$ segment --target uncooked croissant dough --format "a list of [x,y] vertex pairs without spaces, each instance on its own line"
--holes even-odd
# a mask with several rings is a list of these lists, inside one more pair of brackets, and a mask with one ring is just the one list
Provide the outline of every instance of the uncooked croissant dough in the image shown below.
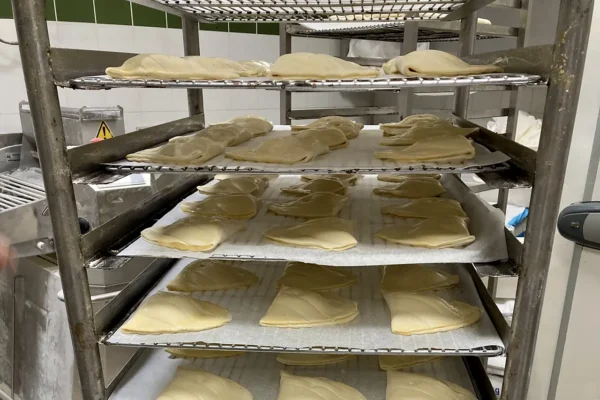
[[392,182],[397,183],[402,182],[407,179],[431,178],[438,180],[441,178],[441,174],[414,174],[392,173],[385,173],[377,175],[377,180],[385,182]]
[[475,324],[481,317],[481,312],[478,307],[459,301],[447,301],[436,295],[428,293],[390,292],[384,292],[383,294],[391,314],[391,329],[393,333],[403,335],[426,334],[454,330]]
[[463,61],[457,57],[445,52],[437,50],[423,50],[421,51],[414,51],[406,55],[397,57],[387,62],[383,65],[383,69],[386,74],[399,74],[405,76],[452,76],[482,74],[500,72],[504,69],[494,65],[471,65]]
[[240,351],[223,351],[206,349],[190,348],[169,348],[164,350],[176,358],[221,358],[237,356],[244,354],[244,352]]
[[272,131],[273,125],[268,121],[262,117],[258,116],[248,115],[249,116],[238,117],[231,119],[228,123],[239,125],[247,131],[251,133],[253,137],[261,136],[267,133]]
[[386,227],[376,232],[376,236],[388,241],[403,245],[430,248],[456,248],[465,246],[473,242],[476,238],[469,233],[466,220],[464,218],[453,216],[427,219],[415,223]]
[[293,201],[285,202],[278,202],[269,204],[268,209],[273,212],[280,215],[307,218],[311,218],[332,217],[337,215],[345,205],[348,199],[347,197],[333,193],[311,193]]
[[414,114],[416,115],[411,115],[405,118],[398,122],[389,123],[385,123],[379,124],[380,128],[409,128],[420,122],[436,122],[440,121],[439,117],[435,115],[431,114]]
[[345,384],[325,378],[317,377],[304,377],[293,375],[281,370],[281,376],[279,394],[276,400],[366,400],[366,398],[357,390]]
[[396,371],[387,371],[387,378],[386,400],[476,400],[476,397],[468,390],[458,385],[448,382],[441,381],[434,378],[419,374],[408,373]]
[[377,69],[361,66],[358,64],[340,59],[329,55],[309,53],[292,53],[280,56],[271,67],[271,74],[274,78],[291,79],[337,79],[369,77],[375,77],[380,73]]
[[207,138],[215,142],[223,144],[225,146],[235,146],[251,139],[252,135],[241,127],[237,125],[225,123],[221,124],[212,125],[191,135],[185,136],[177,136],[170,139],[169,142],[192,142],[198,138]]
[[158,400],[253,400],[252,394],[246,389],[234,381],[197,369],[193,369],[189,367],[179,366],[177,370],[174,378],[169,385],[157,399]]
[[372,192],[381,196],[411,198],[423,198],[439,196],[446,191],[437,179],[424,177],[422,178],[418,178],[406,179],[399,183],[377,187]]
[[382,127],[383,135],[384,137],[391,136],[395,136],[404,135],[412,129],[419,128],[451,128],[455,126],[449,121],[445,120],[432,120],[430,121],[424,120],[422,121],[418,121],[413,123],[409,126],[387,127]]
[[381,208],[381,213],[384,214],[405,218],[430,218],[450,216],[452,215],[465,218],[467,217],[459,202],[453,199],[439,198],[419,198],[404,204],[385,206]]
[[325,127],[299,131],[292,133],[298,137],[309,137],[317,140],[328,146],[329,150],[333,150],[345,147],[348,145],[348,140],[344,134],[340,129],[330,126],[332,127]]
[[259,178],[251,177],[236,177],[219,181],[213,184],[211,183],[198,187],[198,191],[203,194],[209,195],[214,194],[250,194],[254,196],[261,196],[268,185],[268,181]]
[[411,145],[421,140],[429,138],[447,135],[454,135],[467,136],[478,131],[478,128],[464,128],[456,127],[452,125],[447,126],[427,127],[414,127],[401,134],[389,137],[384,137],[380,144],[386,146],[404,146]]
[[418,292],[445,288],[455,286],[459,284],[459,277],[437,269],[433,267],[424,266],[416,264],[408,264],[404,265],[396,265],[386,266],[381,284],[381,292],[397,292],[401,291],[410,292]]
[[257,214],[259,200],[251,195],[241,193],[233,194],[214,194],[200,201],[182,203],[181,208],[184,212],[195,215],[221,217],[231,219],[251,219]]
[[300,180],[307,181],[313,181],[318,179],[327,178],[333,178],[347,183],[348,185],[353,186],[355,185],[358,179],[358,174],[341,173],[336,174],[328,174],[326,175],[322,174],[318,174],[302,175]]
[[470,140],[462,136],[454,135],[444,135],[423,139],[410,146],[395,148],[391,150],[381,151],[375,152],[375,158],[400,162],[425,162],[436,163],[443,162],[458,163],[475,158],[475,149]]
[[284,273],[277,282],[278,287],[284,286],[315,291],[323,291],[345,287],[358,282],[357,276],[352,272],[350,268],[343,268],[304,263],[300,262],[288,262],[285,269]]
[[282,193],[304,196],[313,193],[334,193],[343,195],[347,193],[348,186],[346,183],[337,179],[328,177],[326,178],[320,178],[304,183],[283,188],[280,189]]
[[426,363],[433,361],[442,357],[438,355],[436,356],[421,356],[399,355],[390,355],[386,356],[379,356],[379,368],[385,371],[392,370],[400,370],[409,367]]
[[156,226],[145,229],[141,232],[141,236],[146,240],[157,245],[186,251],[211,251],[234,234],[246,228],[245,223],[238,221],[220,219],[214,217],[190,216],[176,221],[170,225],[162,226]]
[[333,364],[345,361],[353,357],[351,354],[313,354],[309,353],[305,354],[299,353],[279,353],[276,359],[279,363],[286,365],[299,366],[316,366]]
[[353,235],[353,226],[352,221],[331,217],[310,220],[304,223],[292,226],[270,228],[264,234],[265,237],[276,243],[289,246],[322,249],[332,251],[340,251],[349,249],[356,246],[357,241]]
[[250,60],[248,61],[241,61],[240,63],[245,69],[245,75],[243,76],[247,76],[264,77],[269,76],[270,72],[271,64],[265,61]]
[[356,138],[361,130],[363,129],[364,125],[360,123],[357,123],[346,117],[334,116],[326,116],[328,117],[323,117],[306,125],[292,125],[291,127],[292,131],[296,131],[303,130],[320,128],[333,127],[340,129],[344,134],[348,140]]
[[207,138],[196,137],[192,140],[181,142],[176,141],[167,143],[157,147],[143,150],[127,155],[126,158],[129,161],[188,166],[201,164],[209,160],[222,153],[225,147],[223,143],[215,142]]
[[265,163],[273,163],[289,165],[299,163],[306,163],[329,151],[329,147],[318,140],[311,137],[305,137],[288,136],[264,140],[257,148],[233,150],[225,153],[226,157],[237,160]]
[[226,309],[216,304],[205,301],[198,300],[190,296],[164,292],[158,292],[147,299],[142,303],[133,315],[120,329],[125,333],[150,334],[188,332],[196,332],[216,328],[224,325],[231,321],[231,316]]
[[205,260],[198,260],[189,264],[167,285],[167,289],[172,291],[189,292],[206,291],[225,290],[252,286],[258,282],[258,277],[253,273],[245,269],[236,267],[225,261]]

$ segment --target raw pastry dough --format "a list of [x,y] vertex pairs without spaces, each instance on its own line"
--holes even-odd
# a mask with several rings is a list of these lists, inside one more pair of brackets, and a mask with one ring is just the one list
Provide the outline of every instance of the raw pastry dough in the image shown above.
[[212,140],[218,142],[224,141],[227,146],[236,146],[246,142],[253,138],[252,134],[241,126],[237,124],[229,123],[218,124],[212,125],[197,134],[199,137],[207,137]]
[[425,334],[450,331],[472,325],[479,321],[482,313],[478,307],[459,301],[447,301],[434,294],[399,292],[384,292],[383,294],[391,314],[391,329],[394,334],[406,335]]
[[390,355],[386,356],[379,356],[379,368],[385,371],[392,370],[400,370],[409,367],[426,363],[433,361],[442,357],[440,356],[421,356],[399,355]]
[[353,186],[355,185],[358,179],[358,174],[340,173],[337,174],[326,174],[328,175],[320,174],[302,175],[300,180],[307,181],[313,181],[318,179],[327,178],[333,178],[347,183],[348,185]]
[[380,128],[409,128],[420,122],[436,122],[441,121],[439,117],[433,114],[414,114],[416,115],[411,115],[405,118],[398,122],[389,123],[385,123],[379,124]]
[[182,203],[181,208],[184,212],[196,215],[221,217],[231,219],[251,219],[257,214],[259,200],[251,195],[240,193],[234,194],[214,194],[200,201]]
[[327,127],[317,128],[293,132],[292,134],[298,137],[307,137],[315,139],[321,142],[329,147],[329,150],[333,150],[345,147],[348,145],[348,140],[343,132],[339,129],[332,126]]
[[386,74],[399,74],[405,76],[449,76],[470,75],[503,72],[503,69],[494,65],[471,65],[463,61],[459,58],[443,51],[435,50],[424,50],[420,51],[414,51],[406,55],[397,57],[387,62],[383,65],[383,69]]
[[203,194],[209,195],[214,194],[250,194],[254,196],[261,196],[268,185],[268,182],[263,179],[252,177],[234,177],[211,184],[211,183],[198,187],[198,191]]
[[234,381],[200,370],[179,366],[177,370],[174,378],[169,385],[157,399],[158,400],[241,400],[253,400],[252,394],[246,389]]
[[380,144],[386,146],[404,146],[411,145],[421,140],[436,137],[447,135],[454,135],[467,136],[478,131],[479,128],[462,128],[451,125],[446,126],[420,127],[414,127],[401,134],[389,137],[384,137]]
[[405,204],[385,206],[381,208],[381,213],[384,214],[405,218],[432,218],[450,216],[455,216],[467,218],[467,215],[462,208],[459,202],[453,199],[441,198],[419,198],[411,201]]
[[364,125],[360,123],[357,123],[346,117],[334,116],[326,116],[328,117],[323,117],[306,125],[292,125],[291,127],[292,131],[295,131],[320,128],[333,127],[340,129],[349,140],[356,138],[361,130],[363,129]]
[[126,155],[127,161],[154,163],[187,166],[201,164],[209,160],[222,153],[225,147],[223,143],[218,143],[206,138],[202,138],[198,137],[188,141],[179,141],[169,142],[163,145],[153,148],[142,150],[138,152]]
[[448,382],[441,381],[434,378],[419,374],[408,373],[396,371],[387,371],[387,378],[386,400],[476,400],[476,397],[468,390],[458,385]]
[[381,196],[411,198],[425,198],[438,196],[446,192],[445,190],[438,180],[431,178],[427,178],[423,177],[423,178],[406,179],[398,184],[394,184],[377,187],[372,192]]
[[394,265],[385,267],[384,274],[381,284],[381,292],[398,292],[402,291],[409,292],[417,292],[440,289],[455,286],[459,284],[459,277],[437,269],[433,267],[428,267],[416,264],[408,264],[404,265]]
[[225,220],[213,217],[191,216],[179,220],[169,225],[163,226],[156,226],[145,229],[141,232],[141,236],[146,240],[157,245],[186,251],[211,251],[234,234],[246,228],[245,223],[231,220]]
[[430,248],[454,248],[466,246],[477,239],[469,233],[466,220],[464,218],[453,216],[427,219],[415,223],[402,225],[385,227],[377,232],[376,236],[388,241],[403,245]]
[[169,348],[164,350],[176,358],[220,358],[231,357],[241,355],[245,353],[241,351],[223,351],[206,349],[188,348]]
[[288,262],[282,276],[277,282],[278,287],[284,286],[315,291],[323,291],[340,288],[352,285],[358,281],[357,276],[352,272],[350,268],[343,268],[304,263],[300,262]]
[[167,289],[172,291],[189,292],[205,291],[226,290],[252,286],[258,282],[258,277],[253,273],[245,269],[236,267],[225,261],[205,260],[198,260],[189,264],[167,285]]
[[392,173],[385,173],[377,175],[377,180],[387,182],[392,182],[397,183],[402,182],[407,179],[431,178],[438,180],[441,178],[441,174],[414,174]]
[[332,251],[340,251],[349,249],[356,246],[357,242],[353,235],[353,226],[352,221],[331,217],[310,220],[302,224],[291,226],[270,228],[264,234],[265,237],[276,243],[289,246],[322,249]]
[[457,163],[475,158],[475,149],[470,140],[462,136],[454,135],[446,135],[423,139],[410,146],[375,152],[375,158],[400,162],[423,162],[438,163],[442,162]]
[[226,152],[225,156],[232,159],[237,160],[265,163],[273,163],[289,165],[299,163],[306,163],[329,151],[329,147],[318,140],[311,137],[305,137],[288,136],[264,140],[260,145],[255,148],[249,149],[242,149]]
[[369,77],[375,77],[379,75],[379,71],[377,69],[361,66],[358,64],[340,59],[335,57],[323,54],[305,53],[292,53],[280,56],[271,67],[271,74],[274,78],[291,79],[337,79]]
[[228,123],[239,125],[247,131],[251,133],[253,137],[261,136],[273,130],[273,125],[263,117],[257,116],[247,115],[249,116],[238,117],[231,119]]
[[357,390],[345,384],[325,378],[317,377],[304,377],[293,375],[281,370],[281,376],[279,394],[276,400],[366,400],[366,398]]
[[345,205],[348,199],[347,197],[333,193],[311,193],[293,201],[272,203],[268,207],[269,210],[280,215],[307,218],[311,218],[332,217],[337,215]]
[[452,128],[454,125],[450,121],[444,120],[432,120],[430,121],[418,121],[413,123],[409,126],[385,127],[381,128],[383,132],[383,137],[392,136],[397,136],[405,134],[412,129],[421,128]]
[[224,325],[231,321],[231,316],[225,308],[213,303],[198,300],[190,296],[164,292],[158,292],[144,301],[129,320],[121,326],[122,333],[150,334],[188,332],[196,332],[216,328]]
[[279,363],[286,365],[299,366],[316,366],[333,364],[345,361],[353,357],[351,354],[313,354],[309,353],[305,354],[295,353],[279,353],[276,359]]
[[346,194],[348,187],[348,185],[344,182],[334,178],[319,178],[308,182],[279,189],[284,193],[302,196],[313,193],[327,193]]
[[244,67],[245,71],[245,75],[243,76],[247,76],[264,77],[269,76],[270,72],[271,64],[265,61],[250,60],[248,61],[241,61],[240,64]]

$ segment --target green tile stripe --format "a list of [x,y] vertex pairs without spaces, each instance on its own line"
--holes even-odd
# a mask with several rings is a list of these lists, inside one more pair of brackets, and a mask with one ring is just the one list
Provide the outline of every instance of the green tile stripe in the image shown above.
[[72,22],[80,22],[95,23],[95,19],[94,0],[55,0],[56,12],[59,21]]
[[[13,17],[12,8],[12,4],[10,0],[0,0],[0,19],[12,19]],[[48,21],[55,21],[56,19],[54,4],[54,0],[47,0],[45,8],[45,16]]]
[[[135,3],[131,3],[132,8],[133,24],[135,26],[157,27],[162,28],[166,28],[166,13],[152,8],[145,7]],[[74,0],[79,1],[81,0]]]
[[258,23],[257,26],[257,34],[275,35],[279,35],[279,25],[281,24],[275,23],[270,23],[264,22],[266,23]]
[[128,1],[120,0],[95,0],[96,22],[102,24],[128,25],[132,25],[132,17],[131,6]]

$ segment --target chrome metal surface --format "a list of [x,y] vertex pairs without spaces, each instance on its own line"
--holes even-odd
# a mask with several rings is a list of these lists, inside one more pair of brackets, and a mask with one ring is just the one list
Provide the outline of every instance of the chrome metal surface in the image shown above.
[[[103,302],[114,299],[117,295],[119,295],[121,291],[115,291],[113,292],[109,292],[96,295],[92,295],[90,298],[92,303]],[[62,302],[66,301],[65,300],[64,295],[64,291],[62,289],[57,292],[57,298]]]
[[545,80],[549,77],[552,61],[553,45],[542,45],[540,46],[532,46],[524,48],[518,48],[485,53],[479,53],[461,57],[466,62],[477,65],[484,64],[493,64],[502,67],[506,73],[519,73],[539,75]]
[[42,200],[46,199],[44,188],[35,184],[15,178],[7,174],[0,174],[0,213],[8,210]]
[[[184,48],[184,56],[200,56],[199,26],[198,20],[187,17],[182,17],[182,29]],[[203,100],[203,95],[201,90],[195,89],[188,89],[187,94],[189,115],[192,116],[204,113]]]
[[[461,21],[459,52],[459,58],[473,54],[475,46],[477,25],[477,14],[474,13],[470,15],[465,15]],[[470,93],[469,88],[458,88],[455,92],[454,114],[466,118],[468,113],[469,105],[469,97]]]
[[135,53],[123,53],[103,51],[74,49],[56,48],[51,48],[49,52],[49,56],[52,67],[52,71],[55,83],[59,85],[68,87],[68,80],[82,76],[105,74],[106,67],[113,67],[122,65],[128,59],[136,55]]
[[320,109],[306,109],[290,111],[288,115],[292,120],[309,119],[314,119],[326,116],[360,116],[383,115],[392,115],[397,113],[397,107],[355,107],[353,108],[342,108]]
[[[291,116],[290,114],[292,110],[292,95],[290,92],[284,91],[280,93],[280,124],[287,125],[291,124]],[[279,52],[280,56],[283,55],[288,54],[292,52],[291,36],[287,33],[286,28],[286,24],[279,24]]]
[[497,400],[497,397],[483,364],[483,359],[476,357],[464,357],[463,360],[472,382],[476,393],[477,399],[482,400]]
[[[417,50],[419,26],[417,22],[405,22],[405,30],[400,54],[405,55]],[[398,105],[398,119],[400,120],[407,117],[409,115],[413,114],[413,107],[414,97],[413,99],[414,89],[405,89],[400,91],[397,97]]]

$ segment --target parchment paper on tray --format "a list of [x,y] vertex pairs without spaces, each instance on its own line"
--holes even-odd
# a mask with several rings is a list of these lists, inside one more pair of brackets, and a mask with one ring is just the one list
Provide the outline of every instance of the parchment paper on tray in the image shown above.
[[[378,360],[376,356],[360,356],[347,361],[328,366],[298,367],[284,366],[276,361],[277,353],[248,353],[237,357],[200,360],[201,359],[171,359],[167,353],[161,350],[148,351],[140,357],[111,395],[111,400],[127,400],[156,399],[172,380],[178,366],[183,365],[187,368],[197,368],[235,381],[252,393],[255,400],[276,400],[279,388],[280,371],[284,370],[300,376],[322,377],[345,383],[355,388],[370,400],[384,400],[387,386],[386,373],[378,368]],[[446,357],[428,363],[408,368],[402,371],[423,374],[441,380],[454,383],[474,393],[473,385],[461,357]]]
[[[369,173],[400,170],[409,173],[413,170],[434,169],[443,172],[457,173],[463,171],[475,171],[479,172],[504,169],[509,167],[504,163],[511,158],[500,152],[491,152],[483,146],[475,143],[476,154],[474,159],[460,164],[437,164],[433,163],[421,164],[406,164],[375,159],[374,152],[393,148],[386,146],[380,146],[379,143],[383,137],[382,131],[375,126],[368,126],[360,132],[357,138],[350,141],[348,146],[323,155],[310,162],[292,165],[286,165],[238,161],[227,158],[223,155],[218,156],[201,165],[185,168],[189,173],[189,169],[210,172],[234,171],[239,172],[265,172],[284,173],[340,171],[359,171]],[[263,141],[272,138],[290,135],[288,126],[276,126],[273,131],[264,136],[253,139],[241,145],[235,147],[235,149],[256,147]],[[144,166],[161,167],[161,165],[148,163],[140,163],[123,160],[117,162],[107,163],[103,165],[118,167],[136,167],[143,168]],[[177,166],[166,166],[172,167],[173,171],[182,171],[185,167]]]
[[[194,297],[218,304],[228,309],[232,316],[232,322],[219,328],[198,332],[149,335],[125,334],[119,329],[104,341],[108,344],[147,346],[168,343],[175,347],[177,343],[218,344],[225,347],[234,346],[242,350],[247,346],[260,346],[261,350],[282,349],[334,348],[371,351],[392,351],[410,353],[427,353],[431,351],[444,351],[453,354],[481,354],[490,355],[503,353],[504,346],[482,304],[471,277],[462,265],[448,264],[435,266],[460,276],[460,287],[435,292],[443,298],[463,301],[479,307],[482,311],[482,317],[479,322],[468,327],[441,333],[406,336],[396,335],[391,332],[389,311],[380,293],[381,272],[379,268],[358,268],[354,271],[360,276],[358,284],[335,291],[341,295],[357,301],[360,314],[354,321],[341,325],[297,329],[285,328],[261,327],[258,323],[269,307],[277,292],[276,282],[283,272],[284,263],[237,262],[237,266],[251,270],[259,276],[260,283],[247,289],[194,293]],[[163,278],[149,294],[166,289],[166,285],[192,260],[180,260]]]
[[[383,206],[403,203],[403,199],[381,197],[372,194],[372,189],[377,186],[382,186],[387,183],[377,181],[374,175],[361,177],[356,185],[348,190],[349,200],[338,216],[353,221],[355,228],[354,234],[359,243],[356,247],[340,252],[284,246],[264,241],[263,234],[266,230],[275,226],[295,225],[307,220],[302,218],[284,217],[268,212],[264,203],[276,200],[294,200],[295,198],[281,193],[279,189],[301,182],[299,176],[279,176],[271,182],[269,187],[262,197],[263,203],[256,217],[248,222],[247,229],[236,234],[211,252],[201,252],[181,251],[152,244],[140,238],[120,252],[120,256],[144,256],[178,258],[186,257],[193,258],[268,259],[290,260],[336,266],[357,266],[420,263],[485,262],[502,260],[508,258],[504,233],[504,219],[502,213],[483,201],[474,194],[455,177],[450,175],[444,175],[441,180],[447,192],[444,196],[458,200],[469,217],[469,231],[478,238],[471,244],[463,248],[453,249],[428,249],[397,245],[374,237],[375,232],[385,226],[406,223],[403,219],[382,215],[379,209]],[[186,216],[178,205],[159,220],[156,225],[167,225]],[[182,202],[201,200],[206,196],[195,193]]]

